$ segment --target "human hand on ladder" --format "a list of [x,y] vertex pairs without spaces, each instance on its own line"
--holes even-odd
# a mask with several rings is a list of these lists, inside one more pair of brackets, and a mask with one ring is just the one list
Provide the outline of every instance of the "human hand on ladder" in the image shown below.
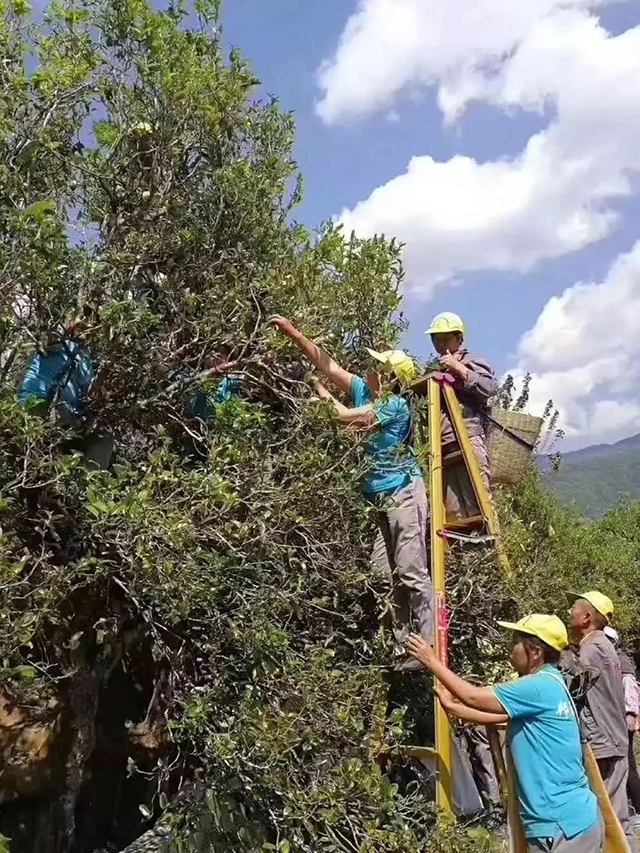
[[412,656],[428,669],[431,669],[431,664],[437,657],[433,646],[417,634],[411,634],[408,639],[407,644],[407,649],[410,655]]
[[445,354],[441,356],[441,362],[454,376],[458,377],[464,381],[466,380],[469,372],[467,367],[461,362],[461,355],[458,353],[452,354],[448,349]]

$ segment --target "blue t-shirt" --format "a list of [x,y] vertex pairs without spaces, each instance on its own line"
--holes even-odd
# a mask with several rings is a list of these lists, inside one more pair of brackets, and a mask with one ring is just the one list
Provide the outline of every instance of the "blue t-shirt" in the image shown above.
[[76,341],[66,340],[50,349],[44,354],[36,353],[30,361],[18,395],[21,403],[31,399],[41,400],[51,403],[58,392],[57,404],[62,413],[71,421],[79,419],[95,376],[92,362],[86,349]]
[[536,673],[493,688],[494,693],[510,718],[508,729],[508,739],[516,769],[517,785],[524,831],[527,838],[556,838],[561,830],[568,840],[591,829],[598,818],[597,798],[590,790],[584,767],[579,727],[574,707],[560,674],[555,667],[548,665]]
[[350,392],[353,406],[357,408],[373,403],[377,424],[376,429],[365,442],[365,450],[372,462],[364,481],[364,494],[371,498],[392,493],[405,486],[422,475],[417,459],[409,447],[404,444],[411,428],[411,415],[407,402],[399,395],[389,395],[374,401],[373,393],[365,381],[359,377],[353,377]]
[[[215,404],[226,402],[235,396],[240,396],[242,389],[242,378],[231,375],[222,378],[213,392],[208,392],[196,382],[195,386],[189,386],[189,392],[188,409],[192,415],[204,421],[211,420],[215,412]],[[192,371],[184,369],[179,374],[186,380]]]

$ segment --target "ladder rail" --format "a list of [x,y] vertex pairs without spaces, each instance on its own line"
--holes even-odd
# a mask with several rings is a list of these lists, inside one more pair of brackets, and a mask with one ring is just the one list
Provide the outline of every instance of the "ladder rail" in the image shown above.
[[[479,515],[469,519],[462,519],[451,523],[452,530],[483,524],[488,533],[494,538],[501,564],[510,573],[508,561],[500,545],[497,514],[485,482],[453,387],[445,382],[441,383],[433,374],[419,383],[419,394],[427,396],[427,428],[429,459],[430,547],[430,562],[434,592],[435,650],[440,660],[448,666],[449,616],[446,599],[446,555],[448,544],[446,540],[447,522],[444,465],[442,449],[442,414],[444,405],[448,412],[478,505]],[[404,755],[424,759],[435,759],[437,768],[436,787],[436,799],[441,821],[448,822],[455,819],[453,805],[453,748],[451,723],[438,698],[434,695],[435,748],[411,746],[403,750]],[[490,735],[503,795],[506,796],[508,774],[504,759],[501,764],[495,751],[500,741]],[[512,851],[526,850],[512,843]]]
[[[443,389],[444,399],[450,418],[476,498],[479,510],[485,521],[489,534],[496,537],[496,550],[500,564],[508,578],[512,576],[512,572],[508,558],[501,543],[499,522],[494,504],[482,474],[477,456],[463,418],[461,406],[456,396],[454,388],[447,383],[443,383]],[[436,379],[431,379],[429,383],[436,383]]]
[[[441,417],[441,391],[438,383],[431,380],[428,384],[428,426],[430,461],[431,529],[430,543],[431,565],[435,604],[435,647],[438,657],[444,664],[448,665],[448,614],[446,605],[445,542],[436,532],[444,527],[446,519],[443,484]],[[435,737],[438,769],[436,788],[437,804],[445,819],[450,819],[453,815],[452,742],[449,720],[436,695],[434,698]],[[440,496],[439,500],[432,496]]]

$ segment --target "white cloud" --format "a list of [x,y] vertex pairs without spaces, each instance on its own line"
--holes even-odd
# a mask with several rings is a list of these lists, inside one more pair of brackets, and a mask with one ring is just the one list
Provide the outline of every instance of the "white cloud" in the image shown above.
[[566,430],[568,439],[574,443],[603,439],[612,440],[640,431],[640,240],[630,252],[619,257],[602,283],[576,283],[559,296],[550,299],[531,330],[522,337],[518,350],[518,363],[512,372],[518,383],[526,371],[532,374],[530,410],[539,414],[550,397],[561,413],[561,426]]
[[324,93],[317,110],[326,122],[336,122],[390,109],[397,94],[413,86],[436,86],[445,121],[453,121],[473,99],[503,109],[552,110],[554,115],[545,129],[533,136],[518,157],[481,163],[467,156],[439,162],[428,156],[413,157],[406,172],[378,188],[365,200],[340,215],[346,228],[362,234],[385,233],[406,242],[406,263],[411,285],[427,294],[439,282],[450,280],[465,272],[481,269],[527,271],[538,261],[575,251],[609,234],[618,220],[611,201],[633,193],[632,174],[640,168],[640,26],[613,38],[600,25],[591,8],[601,4],[585,0],[363,0],[346,27],[335,56],[320,69],[319,80]]
[[450,117],[453,113],[448,102],[462,104],[460,95],[465,92],[472,97],[480,79],[490,81],[503,58],[519,46],[538,22],[559,11],[569,9],[585,9],[607,4],[608,0],[464,0],[360,0],[357,10],[348,20],[334,56],[324,62],[318,72],[318,81],[324,95],[316,107],[320,116],[329,124],[359,118],[388,106],[399,93],[412,86],[440,85],[441,103]]

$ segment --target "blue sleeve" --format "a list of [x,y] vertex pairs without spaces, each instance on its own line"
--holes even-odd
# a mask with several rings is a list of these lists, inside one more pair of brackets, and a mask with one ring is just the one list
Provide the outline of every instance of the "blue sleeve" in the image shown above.
[[31,358],[27,367],[26,372],[21,384],[18,396],[21,403],[26,402],[30,396],[36,396],[41,389],[38,386],[38,380],[40,376],[41,368],[41,358],[40,354],[36,353]]
[[526,676],[509,683],[495,686],[492,689],[505,711],[511,719],[517,719],[535,717],[548,709],[548,703],[545,699],[540,678],[533,676]]
[[366,405],[372,402],[372,393],[366,382],[361,377],[355,376],[352,379],[350,389],[350,396],[353,407],[358,408]]
[[84,393],[88,393],[88,392],[96,377],[93,362],[88,352],[83,352],[77,364],[78,377]]
[[234,396],[239,396],[242,391],[242,380],[237,377],[231,377],[227,376],[220,380],[214,395],[215,402],[219,403],[226,402]]
[[380,425],[385,426],[396,420],[403,419],[407,421],[411,418],[408,406],[405,400],[401,397],[397,395],[392,395],[377,403],[375,407],[376,420]]

